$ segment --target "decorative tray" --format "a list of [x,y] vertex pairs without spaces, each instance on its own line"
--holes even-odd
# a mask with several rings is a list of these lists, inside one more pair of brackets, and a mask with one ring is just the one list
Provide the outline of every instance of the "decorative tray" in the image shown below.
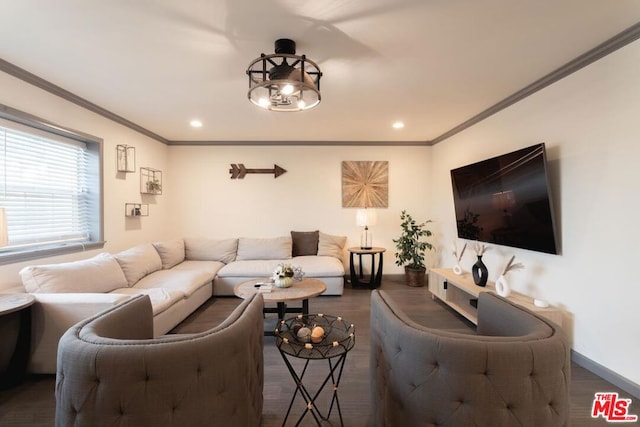
[[298,357],[313,359],[331,358],[342,354],[350,350],[355,345],[355,329],[354,325],[340,317],[321,314],[300,315],[280,321],[274,333],[276,340],[276,344],[282,352]]

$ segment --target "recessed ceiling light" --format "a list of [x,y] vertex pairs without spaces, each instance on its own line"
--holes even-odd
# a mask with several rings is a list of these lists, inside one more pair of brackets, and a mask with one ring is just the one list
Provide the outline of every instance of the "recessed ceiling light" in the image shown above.
[[203,124],[200,120],[194,119],[195,120],[191,120],[190,125],[191,127],[195,128],[199,128],[203,126]]
[[393,123],[392,126],[395,129],[400,129],[404,128],[405,125],[404,124],[402,121],[397,121]]

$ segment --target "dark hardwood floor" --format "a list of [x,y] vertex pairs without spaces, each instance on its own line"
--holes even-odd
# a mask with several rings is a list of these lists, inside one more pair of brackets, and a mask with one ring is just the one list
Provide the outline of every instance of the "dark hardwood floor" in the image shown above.
[[[343,297],[320,297],[310,300],[310,311],[339,315],[352,322],[356,328],[356,345],[348,355],[339,389],[339,397],[345,426],[369,426],[370,405],[368,400],[369,386],[369,290],[346,288]],[[51,375],[28,376],[24,383],[9,390],[0,391],[0,426],[53,426],[55,405],[54,392],[55,376]],[[426,288],[412,288],[391,280],[385,280],[382,286],[404,309],[413,320],[426,326],[458,331],[464,333],[474,333],[473,325],[439,302],[432,300]],[[265,371],[263,427],[281,426],[295,386],[272,337],[265,337],[264,348]],[[629,413],[640,415],[640,405],[638,400],[586,370],[574,364],[572,365],[571,420],[573,426],[603,426],[608,424],[603,418],[592,419],[590,415],[595,392],[608,391],[617,392],[623,397],[633,399]],[[226,297],[211,299],[172,331],[182,333],[203,331],[219,323],[238,305],[239,299]],[[328,368],[322,361],[309,366],[304,383],[313,384],[324,378]],[[298,397],[294,404],[287,425],[294,425],[304,408],[304,402]],[[340,425],[335,408],[331,416],[332,425]],[[308,414],[301,425],[316,425]],[[300,369],[301,363],[296,360],[294,365]],[[266,319],[274,325],[275,319]]]

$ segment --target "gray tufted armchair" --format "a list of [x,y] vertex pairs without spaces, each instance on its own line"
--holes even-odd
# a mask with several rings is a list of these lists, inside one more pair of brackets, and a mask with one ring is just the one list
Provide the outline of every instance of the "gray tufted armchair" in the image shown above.
[[411,321],[383,291],[373,291],[371,299],[371,405],[375,425],[388,427],[419,426],[491,426],[535,426],[545,427],[569,425],[570,348],[564,335],[558,326],[505,299],[490,293],[482,293],[479,298],[477,335],[449,332],[423,327]]
[[56,426],[234,426],[256,426],[260,424],[263,402],[263,298],[259,294],[242,302],[221,325],[208,331],[194,334],[170,335],[153,338],[152,310],[148,295],[136,297],[75,325],[64,334],[59,343],[56,385]]

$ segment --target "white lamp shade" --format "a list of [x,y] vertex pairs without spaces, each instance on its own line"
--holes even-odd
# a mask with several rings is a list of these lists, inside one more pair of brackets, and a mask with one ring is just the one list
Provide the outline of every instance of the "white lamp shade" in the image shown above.
[[362,227],[375,225],[377,221],[377,215],[375,210],[366,208],[364,209],[358,209],[357,214],[356,221],[357,219],[357,225]]
[[0,208],[0,247],[2,246],[6,246],[8,243],[8,235],[7,224],[5,208]]

